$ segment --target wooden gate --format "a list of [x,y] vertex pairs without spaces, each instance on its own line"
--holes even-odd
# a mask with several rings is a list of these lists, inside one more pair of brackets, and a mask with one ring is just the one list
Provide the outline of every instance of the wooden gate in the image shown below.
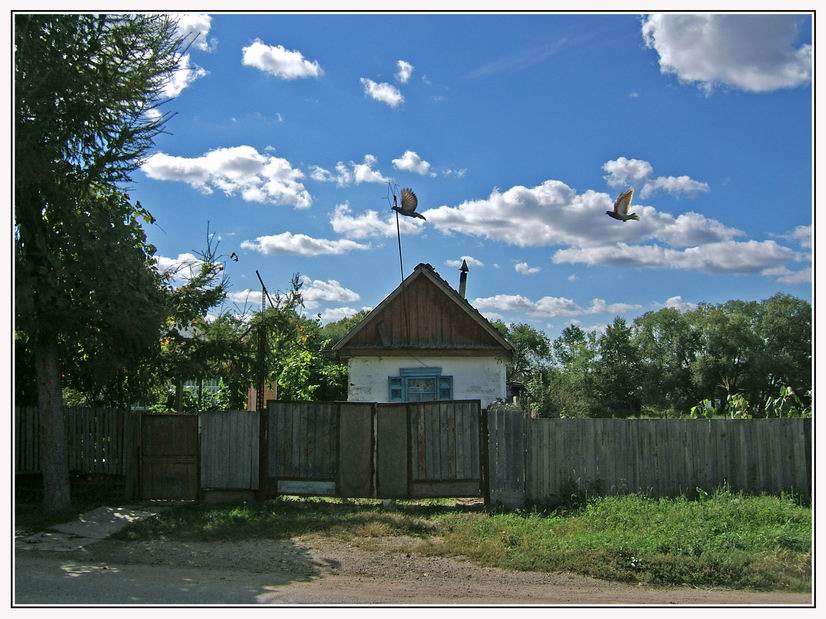
[[144,414],[141,418],[140,479],[141,498],[149,499],[197,500],[199,492],[199,452],[198,415],[168,414]]
[[321,495],[351,497],[374,497],[373,468],[373,404],[349,402],[289,402],[271,401],[268,406],[267,459],[267,489],[269,493]]
[[484,495],[484,462],[483,419],[479,400],[456,400],[452,401],[395,404],[378,404],[377,409],[377,482],[378,496],[383,498],[480,497]]

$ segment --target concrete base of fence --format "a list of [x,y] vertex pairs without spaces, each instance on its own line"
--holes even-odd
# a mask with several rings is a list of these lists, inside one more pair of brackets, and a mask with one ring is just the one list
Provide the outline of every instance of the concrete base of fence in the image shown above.
[[256,499],[256,490],[202,490],[202,500],[207,503],[225,503],[246,501],[251,502]]

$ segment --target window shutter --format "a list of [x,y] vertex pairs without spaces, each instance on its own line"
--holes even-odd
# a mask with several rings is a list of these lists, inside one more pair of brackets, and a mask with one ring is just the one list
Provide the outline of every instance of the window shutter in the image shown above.
[[438,380],[438,400],[449,400],[453,399],[453,376],[441,376]]
[[388,398],[390,402],[399,402],[403,401],[402,381],[402,377],[389,377],[388,380],[389,397]]

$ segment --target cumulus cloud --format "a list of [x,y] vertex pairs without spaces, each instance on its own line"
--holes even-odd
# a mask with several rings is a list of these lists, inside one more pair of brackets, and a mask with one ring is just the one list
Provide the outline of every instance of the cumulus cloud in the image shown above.
[[454,260],[446,260],[444,264],[448,267],[455,268],[460,268],[463,261],[466,261],[469,267],[483,267],[485,263],[471,256],[462,256],[458,259]]
[[745,233],[697,213],[687,213],[675,217],[649,206],[637,205],[634,209],[642,219],[630,225],[605,226],[605,212],[613,207],[613,199],[607,194],[590,190],[580,194],[559,180],[548,180],[535,187],[514,186],[503,192],[495,189],[488,198],[466,201],[454,207],[445,205],[423,212],[428,221],[445,234],[460,233],[487,238],[522,247],[534,247],[558,244],[581,246],[604,245],[619,242],[639,242],[646,239],[660,240],[683,246],[689,246],[730,239]]
[[623,266],[669,268],[698,271],[709,273],[764,273],[777,265],[797,258],[796,252],[771,240],[759,241],[754,240],[739,242],[730,240],[680,249],[669,248],[658,245],[630,245],[623,243],[613,246],[605,246],[585,248],[570,248],[557,251],[552,258],[555,263],[577,263],[589,265],[600,265],[609,264]]
[[230,301],[242,305],[251,304],[260,305],[262,301],[262,290],[257,290],[243,289],[245,290],[229,292],[226,298]]
[[360,295],[354,291],[341,285],[339,281],[335,280],[315,280],[305,275],[301,277],[302,286],[301,292],[305,308],[310,309],[317,308],[321,302],[328,302],[345,303],[359,300]]
[[155,258],[159,272],[170,274],[173,280],[181,280],[190,279],[198,273],[203,262],[193,254],[189,253],[181,253],[176,258],[172,258],[158,255]]
[[515,266],[515,271],[521,274],[526,275],[534,274],[539,272],[542,270],[538,267],[532,267],[526,262],[518,262]]
[[783,234],[771,235],[781,238],[797,242],[801,248],[807,249],[811,249],[812,245],[812,240],[813,230],[812,225],[801,225],[796,227],[792,230]]
[[373,167],[378,163],[378,159],[372,154],[366,154],[361,163],[339,161],[335,166],[335,173],[320,166],[314,165],[310,166],[310,179],[321,182],[335,182],[337,186],[344,187],[352,184],[371,183],[386,183],[391,180]]
[[767,269],[762,272],[763,275],[775,278],[779,282],[792,285],[799,284],[806,284],[811,283],[812,277],[812,269],[810,264],[809,266],[795,271],[783,266]]
[[321,320],[325,322],[334,322],[344,318],[348,318],[358,313],[361,310],[349,307],[337,307],[335,308],[327,308],[320,313]]
[[658,177],[645,183],[640,193],[640,198],[644,199],[659,191],[664,191],[676,196],[685,195],[692,195],[701,192],[708,192],[710,188],[707,183],[694,180],[687,176],[683,175],[678,177],[672,176],[662,177]]
[[658,53],[661,72],[675,74],[681,81],[696,84],[708,93],[719,83],[750,92],[765,92],[804,85],[811,80],[812,72],[813,48],[808,44],[798,44],[800,16],[789,14],[654,14],[646,17],[642,24],[642,36],[647,47],[654,49]]
[[367,154],[364,158],[363,162],[359,164],[353,164],[352,168],[354,180],[356,184],[367,183],[387,183],[390,179],[383,176],[378,170],[372,169],[378,160],[373,154]]
[[179,36],[185,37],[187,42],[191,41],[191,47],[198,50],[208,52],[214,51],[217,45],[217,41],[213,38],[211,42],[208,37],[211,26],[211,16],[205,13],[186,13],[178,16],[174,16],[173,19],[177,19],[177,28]]
[[195,65],[190,66],[190,54],[183,54],[179,59],[177,68],[166,82],[163,88],[163,95],[168,98],[173,98],[178,96],[185,89],[196,80],[207,75],[207,71],[199,66]]
[[697,304],[686,301],[680,295],[676,295],[669,298],[663,303],[654,302],[652,305],[659,308],[669,308],[676,309],[682,313],[684,312],[691,311],[697,308]]
[[329,255],[341,255],[354,250],[366,250],[370,248],[370,244],[364,244],[345,239],[339,239],[335,240],[314,238],[303,234],[293,234],[288,231],[280,234],[257,237],[255,241],[246,240],[241,243],[241,248],[252,250],[266,255],[279,254],[289,254],[306,256]]
[[406,171],[422,175],[426,175],[431,173],[431,164],[419,156],[415,151],[408,150],[399,158],[391,160],[394,167],[399,170]]
[[[330,219],[330,224],[335,232],[347,238],[360,239],[375,237],[390,237],[396,235],[396,225],[395,218],[391,214],[382,217],[376,210],[366,210],[354,216],[348,201],[336,206]],[[420,234],[424,227],[424,221],[417,219],[399,218],[399,231],[403,234]]]
[[567,277],[567,280],[572,283],[576,282],[578,279],[578,277],[574,274],[572,274]]
[[360,81],[363,86],[365,94],[375,100],[383,103],[392,108],[396,108],[404,102],[404,97],[395,86],[388,83],[377,83],[372,80],[365,78],[361,78]]
[[412,75],[414,68],[412,64],[406,61],[402,60],[398,60],[396,64],[397,64],[397,71],[395,75],[396,80],[403,84],[408,82]]
[[287,159],[262,154],[249,145],[215,149],[202,156],[190,158],[157,153],[148,158],[141,169],[154,180],[185,182],[202,193],[211,194],[216,188],[230,196],[238,194],[246,201],[253,202],[291,205],[298,209],[312,206],[312,197],[301,182],[304,175],[299,169],[293,168]]
[[636,159],[628,159],[624,157],[619,157],[618,159],[609,161],[603,164],[602,168],[607,174],[604,178],[609,185],[613,187],[617,187],[639,182],[652,174],[653,170],[653,166],[647,161]]
[[564,297],[546,296],[534,301],[522,295],[513,295],[501,294],[488,297],[478,298],[474,300],[472,304],[481,310],[495,310],[509,312],[526,313],[533,316],[550,317],[568,317],[599,314],[618,314],[641,308],[640,305],[621,303],[608,304],[604,299],[596,298],[592,299],[590,307],[582,307],[572,300]]
[[302,78],[320,77],[324,73],[318,62],[306,59],[300,51],[287,49],[281,45],[268,45],[256,38],[253,43],[243,48],[242,52],[243,56],[242,61],[243,66],[250,66],[281,79],[290,80]]
[[454,176],[458,178],[463,178],[467,172],[467,168],[455,169],[449,168],[442,170],[442,176]]

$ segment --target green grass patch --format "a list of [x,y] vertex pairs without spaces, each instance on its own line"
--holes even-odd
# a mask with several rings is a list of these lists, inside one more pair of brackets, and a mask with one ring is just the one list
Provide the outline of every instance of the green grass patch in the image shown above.
[[791,497],[749,496],[722,491],[697,499],[651,499],[635,496],[592,498],[579,512],[560,512],[524,511],[492,514],[484,518],[461,516],[443,524],[441,544],[425,543],[417,549],[421,552],[444,555],[463,555],[485,565],[514,569],[546,571],[565,570],[605,579],[666,585],[684,584],[692,586],[761,589],[809,590],[811,586],[811,509],[796,503]]
[[605,579],[666,585],[803,591],[811,588],[811,508],[798,504],[792,497],[750,496],[722,491],[693,500],[683,498],[653,499],[637,496],[591,498],[579,509],[556,510],[486,511],[478,507],[456,508],[453,501],[399,502],[392,509],[384,509],[379,501],[281,498],[258,503],[184,506],[163,513],[159,518],[140,522],[121,531],[117,537],[127,540],[152,539],[222,541],[264,538],[275,539],[309,535],[342,538],[369,548],[385,537],[409,536],[417,539],[403,548],[425,554],[465,557],[481,565],[519,570],[568,571]]
[[70,478],[71,505],[69,509],[51,514],[44,513],[42,506],[43,492],[41,476],[37,475],[20,475],[15,478],[15,536],[25,536],[47,529],[55,525],[73,520],[80,514],[104,505],[116,506],[124,503],[124,492],[122,479],[114,476],[103,476],[75,475]]

